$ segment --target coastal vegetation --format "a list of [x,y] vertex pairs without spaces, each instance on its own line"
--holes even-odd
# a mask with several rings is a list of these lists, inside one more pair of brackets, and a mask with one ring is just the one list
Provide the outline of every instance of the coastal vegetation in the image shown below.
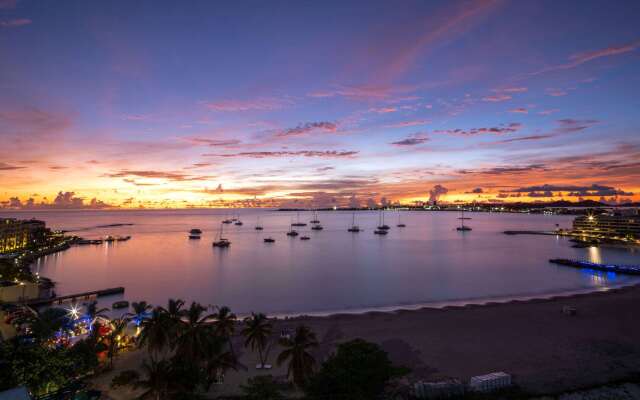
[[241,364],[233,345],[235,337],[241,336],[245,348],[257,354],[260,363],[254,368],[269,370],[269,351],[278,346],[277,365],[286,367],[286,377],[275,378],[267,373],[251,377],[239,387],[243,399],[277,400],[303,394],[310,399],[325,399],[329,390],[346,399],[370,398],[381,394],[389,380],[402,375],[403,370],[392,367],[385,353],[377,345],[360,340],[344,343],[338,347],[337,353],[319,366],[313,351],[320,345],[315,333],[306,325],[299,325],[291,332],[275,335],[272,321],[263,313],[254,313],[241,320],[226,306],[209,307],[193,302],[187,307],[181,299],[170,299],[165,306],[153,306],[143,301],[132,303],[131,311],[118,318],[108,319],[108,308],[102,308],[94,301],[85,304],[82,314],[76,306],[70,309],[48,308],[38,313],[28,314],[15,323],[23,327],[20,335],[0,344],[0,390],[25,385],[37,396],[50,395],[58,392],[78,390],[90,376],[110,371],[122,351],[141,349],[142,362],[139,368],[120,371],[111,380],[111,388],[128,387],[135,390],[143,398],[168,399],[199,397],[209,392],[214,384],[223,382],[227,371],[247,371],[252,367]]

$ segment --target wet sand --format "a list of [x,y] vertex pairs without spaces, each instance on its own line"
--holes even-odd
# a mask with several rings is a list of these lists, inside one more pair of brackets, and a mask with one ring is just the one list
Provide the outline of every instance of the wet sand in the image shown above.
[[[301,323],[309,326],[315,331],[321,343],[315,354],[320,363],[341,342],[355,338],[361,338],[378,343],[386,350],[395,364],[411,368],[410,380],[436,380],[444,378],[456,378],[466,381],[472,376],[501,370],[513,375],[514,382],[526,391],[535,394],[559,393],[631,378],[640,371],[640,285],[607,291],[537,300],[515,301],[506,303],[390,312],[372,312],[364,314],[338,314],[326,317],[300,317],[275,321],[274,334],[285,328],[293,328]],[[236,349],[241,349],[241,362],[250,367],[248,372],[228,372],[224,384],[216,388],[218,393],[237,393],[238,385],[245,382],[247,377],[261,374],[254,367],[257,361],[257,355],[241,347],[242,338],[236,338]],[[143,353],[137,352],[126,354],[117,363],[117,370],[129,368],[139,363]],[[561,312],[564,305],[577,308],[577,315],[569,316]],[[96,383],[104,389],[111,373],[97,378]],[[276,345],[270,352],[269,361],[274,364],[279,350]],[[284,375],[285,368],[273,368],[270,373],[276,376]],[[123,398],[117,393],[112,393],[114,398]]]

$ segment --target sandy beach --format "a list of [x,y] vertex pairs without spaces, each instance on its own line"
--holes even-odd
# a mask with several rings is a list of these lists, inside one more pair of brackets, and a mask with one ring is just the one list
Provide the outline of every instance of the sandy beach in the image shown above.
[[[607,291],[544,299],[481,305],[389,312],[373,312],[362,314],[340,314],[324,317],[299,317],[275,322],[274,333],[303,324],[310,326],[317,333],[322,345],[316,350],[316,359],[321,362],[338,343],[355,338],[361,338],[378,343],[387,351],[395,364],[411,368],[410,380],[436,380],[444,378],[456,378],[466,381],[472,376],[497,371],[504,371],[513,375],[515,383],[531,394],[559,393],[631,378],[640,370],[640,321],[638,307],[640,303],[640,285]],[[248,371],[227,373],[225,383],[214,388],[217,394],[237,393],[239,384],[244,383],[247,377],[261,374],[254,367],[258,356],[242,348],[241,362],[249,367]],[[116,371],[137,366],[145,353],[136,351],[122,355],[116,364]],[[114,372],[95,377],[94,384],[105,391]],[[108,393],[115,398],[130,398],[131,392],[120,390]],[[562,313],[562,306],[576,307],[577,315],[571,316]],[[273,365],[279,350],[276,345],[270,350],[269,360]],[[269,372],[275,376],[285,375],[284,368],[276,368]],[[237,349],[241,348],[242,338],[237,338]]]

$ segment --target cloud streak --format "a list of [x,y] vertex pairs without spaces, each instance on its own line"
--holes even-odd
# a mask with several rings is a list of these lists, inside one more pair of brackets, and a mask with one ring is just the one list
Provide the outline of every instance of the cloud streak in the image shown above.
[[321,121],[319,122],[308,122],[303,124],[299,124],[298,126],[278,131],[275,134],[276,137],[281,138],[309,135],[308,134],[314,132],[336,133],[338,126],[336,123],[327,121]]
[[561,64],[547,67],[529,74],[531,75],[537,75],[554,71],[565,70],[575,68],[591,61],[606,57],[609,57],[629,53],[634,51],[640,47],[640,40],[621,45],[613,45],[597,50],[573,54],[568,57],[568,62]]
[[28,25],[32,23],[32,20],[24,18],[18,18],[20,19],[1,20],[0,23],[0,28],[15,28],[24,26]]
[[327,150],[323,151],[305,150],[300,150],[298,151],[268,151],[248,152],[244,152],[225,154],[203,154],[203,156],[231,158],[269,158],[292,157],[307,157],[330,158],[351,158],[356,156],[360,151],[343,151]]

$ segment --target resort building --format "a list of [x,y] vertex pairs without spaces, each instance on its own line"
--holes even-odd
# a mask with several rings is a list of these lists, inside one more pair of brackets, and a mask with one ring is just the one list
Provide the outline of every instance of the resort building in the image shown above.
[[13,252],[28,248],[33,245],[41,242],[47,237],[47,230],[44,222],[37,220],[19,220],[11,218],[0,218],[0,254]]
[[618,240],[622,239],[631,240],[640,240],[640,216],[637,211],[632,213],[618,214],[587,215],[578,217],[573,221],[573,233],[581,236],[605,239],[613,239]]

